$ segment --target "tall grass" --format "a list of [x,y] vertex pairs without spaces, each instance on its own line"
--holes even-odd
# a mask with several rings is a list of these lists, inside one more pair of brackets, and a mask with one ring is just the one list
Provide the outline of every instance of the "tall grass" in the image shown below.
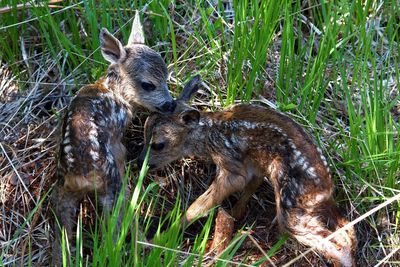
[[[79,213],[76,234],[76,252],[74,256],[69,249],[70,245],[64,233],[61,241],[63,254],[63,265],[85,266],[90,262],[90,266],[173,266],[177,265],[186,266],[201,265],[204,260],[203,256],[213,221],[213,213],[209,216],[203,228],[196,237],[189,251],[182,251],[178,249],[182,246],[184,228],[181,223],[182,213],[179,198],[172,209],[165,216],[160,218],[160,222],[151,241],[146,240],[151,222],[151,214],[154,214],[154,209],[158,207],[157,184],[153,183],[143,189],[143,182],[147,173],[147,156],[130,198],[126,200],[124,195],[129,175],[124,178],[124,185],[118,198],[117,203],[111,214],[107,216],[108,220],[98,220],[89,235],[89,239],[83,235],[82,222],[82,213]],[[218,266],[227,266],[247,235],[241,234],[235,237],[230,245],[220,257],[214,259]],[[83,257],[83,247],[91,248],[92,254],[91,259]],[[119,229],[117,222],[121,215],[121,224]],[[161,229],[167,226],[166,230]],[[150,252],[145,251],[151,248]],[[143,212],[144,207],[147,211]]]
[[[20,82],[21,91],[30,91],[32,86],[27,80],[35,81],[33,74],[44,56],[53,58],[59,72],[58,84],[71,76],[77,85],[92,82],[102,75],[107,66],[100,55],[98,37],[101,27],[105,27],[126,43],[135,9],[144,10],[146,42],[160,52],[169,66],[171,74],[171,89],[176,95],[184,79],[199,71],[211,90],[210,95],[211,109],[222,108],[237,101],[247,102],[253,99],[261,99],[267,93],[271,93],[280,111],[287,111],[315,135],[320,146],[329,157],[337,185],[337,198],[340,203],[350,207],[352,217],[361,215],[386,199],[400,192],[399,176],[400,148],[398,144],[399,122],[391,111],[399,107],[398,85],[400,81],[399,62],[400,7],[398,1],[263,1],[216,1],[215,6],[204,0],[182,1],[167,0],[157,1],[64,1],[57,3],[57,8],[51,7],[45,2],[26,2],[35,6],[17,9],[18,0],[8,0],[0,2],[0,7],[9,7],[8,11],[0,15],[0,60],[12,70]],[[94,266],[111,265],[155,266],[159,264],[193,266],[211,260],[204,256],[213,221],[211,215],[193,240],[189,251],[180,251],[185,240],[179,221],[185,203],[178,197],[174,206],[159,220],[153,240],[146,242],[145,237],[154,225],[152,217],[139,214],[154,214],[154,209],[164,207],[155,182],[143,189],[144,170],[134,182],[134,193],[124,210],[124,219],[115,244],[114,237],[118,207],[110,218],[108,229],[99,222],[89,235],[89,243],[82,228],[82,217],[78,221],[77,250],[73,260],[76,266],[86,265],[87,259],[83,254],[88,248],[91,252],[90,264]],[[375,262],[380,258],[379,247],[394,247],[400,219],[400,203],[395,203],[383,212],[389,222],[389,234],[382,238],[359,240],[369,247],[369,242],[377,245]],[[9,245],[18,240],[43,202],[39,202],[2,250],[2,264],[7,264],[4,256],[10,252]],[[216,265],[228,265],[246,236],[239,234],[221,257],[224,261],[217,261]],[[377,232],[378,216],[365,219],[365,224]],[[270,257],[279,251],[286,238],[282,237],[270,250]],[[274,87],[264,87],[264,80],[272,80]],[[266,69],[266,64],[274,64],[274,71]],[[264,257],[258,264],[268,260]]]
[[[253,90],[260,89],[260,82],[256,80],[263,70],[262,66],[265,61],[269,45],[272,40],[273,35],[278,24],[278,18],[284,1],[270,1],[250,2],[237,0],[232,2],[235,10],[234,25],[234,30],[229,62],[228,63],[227,85],[226,104],[232,104],[237,97],[247,102],[251,99]],[[243,78],[243,71],[246,71],[246,76]]]

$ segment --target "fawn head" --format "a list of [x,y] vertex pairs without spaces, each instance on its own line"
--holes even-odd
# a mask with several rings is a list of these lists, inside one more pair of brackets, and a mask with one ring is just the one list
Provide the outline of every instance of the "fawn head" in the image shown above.
[[196,91],[199,89],[201,82],[200,76],[196,76],[189,81],[185,86],[181,94],[177,100],[177,106],[174,114],[170,115],[154,114],[148,117],[145,123],[144,130],[145,145],[138,159],[138,165],[141,166],[146,155],[148,149],[150,149],[150,153],[148,165],[152,168],[158,169],[175,160],[179,159],[188,155],[190,148],[187,144],[192,141],[191,139],[188,143],[186,139],[191,138],[191,132],[198,127],[198,123],[200,119],[200,112],[190,107],[187,103]]
[[166,82],[168,76],[166,64],[159,54],[144,44],[144,35],[138,12],[136,11],[131,33],[127,45],[125,46],[103,27],[100,33],[101,52],[104,58],[110,62],[106,77],[106,85],[112,90],[120,94],[128,103],[142,106],[152,111],[157,111],[163,113],[172,113],[177,105],[170,95]]

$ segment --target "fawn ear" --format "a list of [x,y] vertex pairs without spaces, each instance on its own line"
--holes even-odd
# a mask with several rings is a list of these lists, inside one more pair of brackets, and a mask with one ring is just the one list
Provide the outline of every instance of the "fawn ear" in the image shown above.
[[195,124],[196,124],[199,122],[200,118],[200,112],[196,110],[192,109],[191,109],[184,111],[179,115],[180,121],[186,125]]
[[197,75],[191,79],[184,87],[180,95],[177,100],[183,101],[184,102],[188,102],[199,89],[201,86],[202,81],[200,75]]
[[145,42],[143,30],[140,20],[139,12],[140,11],[136,10],[135,17],[133,21],[133,23],[131,33],[128,42],[127,46],[131,46],[135,44],[144,44]]
[[113,36],[106,28],[102,28],[100,34],[100,41],[101,51],[104,58],[111,63],[116,63],[122,59],[124,59],[126,55],[126,52],[123,46],[120,41]]

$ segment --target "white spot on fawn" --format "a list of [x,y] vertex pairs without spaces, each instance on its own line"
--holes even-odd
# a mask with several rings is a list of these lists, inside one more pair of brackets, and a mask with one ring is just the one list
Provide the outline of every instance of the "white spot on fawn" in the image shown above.
[[232,147],[231,143],[227,140],[225,138],[224,143],[227,148],[232,148]]
[[320,155],[321,160],[322,160],[325,167],[326,167],[328,166],[326,158],[323,156],[322,150],[318,147],[317,146],[317,150]]
[[90,151],[90,155],[92,156],[92,160],[95,161],[97,161],[99,158],[99,153],[97,151],[91,150]]
[[317,194],[315,197],[315,201],[318,202],[320,202],[326,198],[326,195],[324,194]]
[[67,126],[65,133],[65,137],[68,137],[70,135],[69,126]]
[[308,161],[304,160],[304,162],[303,167],[302,165],[303,170],[307,170],[309,166],[309,165]]
[[98,135],[97,126],[94,122],[90,122],[90,126],[89,135],[88,137],[91,142],[92,147],[97,150],[99,148]]
[[73,157],[69,156],[67,156],[67,159],[68,163],[72,164],[75,160],[74,159]]
[[295,160],[299,159],[300,155],[301,157],[301,152],[296,149],[292,152],[294,153],[294,158]]
[[253,123],[246,121],[242,121],[238,124],[241,126],[245,127],[247,129],[253,129],[258,128],[258,124],[257,123]]
[[70,143],[70,139],[67,135],[66,137],[63,141],[62,144],[66,145]]
[[201,118],[199,122],[200,127],[201,126],[205,126],[210,127],[213,125],[213,121],[211,119],[207,118]]
[[112,163],[114,160],[113,156],[111,152],[111,149],[108,143],[106,146],[106,160],[110,163]]
[[303,166],[305,162],[305,158],[301,156],[297,159],[297,162],[296,162],[298,166],[303,167]]
[[68,145],[64,147],[64,151],[67,155],[68,154],[71,152],[72,148],[72,146],[70,145]]
[[315,169],[314,167],[311,167],[306,170],[306,171],[309,176],[313,178],[317,177],[316,176]]
[[321,158],[325,167],[327,167],[328,166],[327,161],[325,157],[321,155]]
[[118,116],[117,114],[118,118],[118,121],[123,122],[124,122],[126,117],[126,113],[122,107],[119,111]]

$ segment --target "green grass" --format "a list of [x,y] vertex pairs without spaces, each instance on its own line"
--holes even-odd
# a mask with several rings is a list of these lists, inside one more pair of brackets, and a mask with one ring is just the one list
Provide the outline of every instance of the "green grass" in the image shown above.
[[[122,40],[127,41],[135,8],[140,10],[146,6],[145,23],[146,42],[161,54],[169,66],[172,93],[177,96],[184,81],[198,71],[211,90],[208,101],[211,109],[223,108],[237,101],[262,100],[268,95],[281,111],[287,112],[311,132],[329,160],[337,187],[337,201],[352,212],[350,218],[358,217],[399,192],[400,147],[398,143],[399,122],[392,110],[400,109],[399,82],[400,7],[398,1],[284,1],[230,1],[232,9],[228,8],[226,1],[219,1],[212,7],[208,1],[196,0],[186,2],[169,0],[155,1],[64,1],[56,4],[59,8],[51,8],[44,2],[26,1],[36,7],[16,9],[20,1],[7,0],[0,3],[0,7],[10,6],[9,11],[0,15],[0,61],[11,70],[22,94],[31,92],[36,85],[50,81],[50,86],[44,87],[47,93],[59,89],[58,85],[63,84],[64,95],[74,93],[82,84],[91,83],[102,75],[107,66],[99,50],[99,30],[104,26]],[[177,194],[177,202],[172,205],[159,194],[160,189],[154,182],[144,189],[142,182],[146,175],[142,173],[136,178],[132,175],[134,190],[127,207],[117,243],[112,242],[116,216],[111,216],[111,229],[107,229],[98,222],[89,237],[84,236],[82,216],[78,221],[78,250],[74,256],[77,266],[86,266],[87,259],[83,252],[91,251],[91,265],[100,267],[105,261],[111,266],[156,266],[162,258],[164,266],[182,265],[187,266],[200,265],[211,231],[212,215],[191,241],[190,251],[180,252],[187,241],[178,222],[187,203]],[[363,252],[373,264],[382,259],[381,247],[396,248],[399,244],[398,236],[400,213],[400,203],[396,202],[385,208],[378,214],[366,218],[359,230]],[[23,240],[28,240],[29,263],[36,261],[32,251],[36,238],[25,239],[25,233],[36,214],[41,214],[47,195],[43,193],[37,205],[30,202],[25,221],[15,226],[6,245],[2,249],[2,264],[6,265],[16,252],[12,249]],[[229,265],[246,236],[238,234],[229,249],[220,257],[228,261],[218,261],[216,265]],[[151,216],[160,206],[163,210],[152,245],[143,239],[153,223]],[[271,247],[271,256],[278,253],[286,239],[282,238]],[[378,229],[383,217],[388,221],[387,234],[380,236]],[[57,76],[53,81],[44,72],[53,63]],[[25,103],[19,109],[22,113],[30,103]],[[55,117],[60,110],[54,109]]]
[[[203,256],[210,233],[213,216],[213,212],[208,218],[203,228],[195,238],[189,251],[179,251],[184,239],[183,234],[184,228],[180,223],[182,215],[179,198],[172,209],[166,213],[165,217],[161,217],[156,231],[151,241],[145,240],[149,230],[150,216],[141,216],[143,207],[147,208],[146,214],[154,214],[154,210],[157,206],[157,183],[152,183],[144,189],[143,182],[147,173],[147,156],[143,167],[135,184],[132,195],[129,200],[124,202],[124,193],[120,194],[116,205],[108,220],[103,220],[96,221],[93,231],[89,232],[89,237],[84,237],[82,226],[82,213],[79,213],[76,234],[76,252],[73,256],[69,250],[68,241],[63,233],[62,241],[63,261],[64,267],[68,263],[72,266],[85,266],[89,262],[83,255],[83,247],[88,245],[92,253],[90,264],[94,266],[173,266],[179,265],[184,266],[192,266],[196,264],[202,264]],[[227,266],[231,259],[242,243],[247,234],[241,234],[236,236],[223,254],[216,260],[216,266]],[[123,213],[120,228],[117,228],[117,219],[123,209]],[[125,190],[129,176],[126,175],[121,193]],[[147,248],[152,248],[149,253],[144,252]],[[162,230],[162,226],[167,226],[167,230]],[[183,262],[181,255],[187,256]]]

